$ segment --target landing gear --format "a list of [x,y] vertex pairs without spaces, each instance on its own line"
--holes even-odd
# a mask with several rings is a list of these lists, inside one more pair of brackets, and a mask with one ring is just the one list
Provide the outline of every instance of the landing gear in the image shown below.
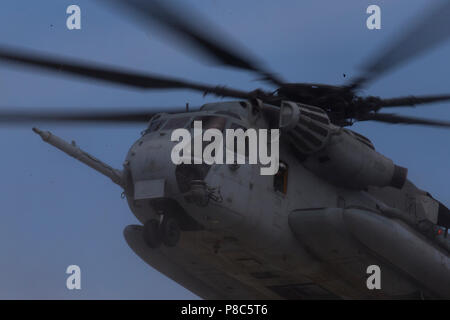
[[168,247],[175,247],[180,239],[180,233],[181,233],[178,221],[174,218],[167,215],[162,215],[160,221],[153,219],[149,220],[144,224],[143,233],[143,237],[145,242],[149,247],[154,249],[159,247],[162,243]]
[[175,218],[169,217],[164,217],[162,222],[160,226],[160,228],[162,236],[162,240],[165,245],[169,247],[175,247],[178,242],[180,238],[180,228],[178,222]]
[[159,247],[161,244],[161,238],[159,230],[159,223],[157,220],[151,219],[144,224],[143,231],[143,237],[145,242],[149,247],[154,249]]

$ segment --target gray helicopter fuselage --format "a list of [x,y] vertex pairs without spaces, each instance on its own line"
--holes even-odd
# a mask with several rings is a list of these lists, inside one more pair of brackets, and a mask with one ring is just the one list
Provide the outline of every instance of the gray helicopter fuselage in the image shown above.
[[[356,208],[384,224],[402,224],[394,231],[408,234],[410,230],[404,223],[383,217],[379,217],[376,213],[383,201],[366,191],[339,187],[310,172],[298,161],[287,142],[280,140],[280,161],[285,171],[282,175],[260,175],[260,165],[242,164],[238,165],[214,164],[193,174],[198,175],[206,187],[201,189],[205,194],[190,195],[188,184],[179,176],[188,175],[193,166],[188,166],[185,173],[171,161],[171,153],[176,141],[171,141],[171,132],[178,127],[189,128],[195,118],[203,116],[217,116],[225,118],[227,129],[233,124],[246,128],[269,128],[270,126],[251,103],[230,102],[205,105],[200,111],[174,115],[163,114],[152,119],[149,128],[131,148],[126,158],[125,169],[128,179],[127,197],[130,208],[143,225],[150,219],[159,219],[163,213],[177,214],[184,223],[181,242],[176,248],[147,249],[152,250],[165,250],[168,258],[174,250],[185,251],[192,261],[187,258],[183,267],[189,270],[198,255],[198,262],[203,261],[203,271],[214,270],[228,278],[235,278],[256,290],[260,296],[268,298],[314,296],[323,298],[350,297],[368,298],[379,297],[412,297],[419,292],[440,296],[448,295],[448,273],[437,280],[443,281],[412,279],[411,273],[394,264],[385,257],[355,238],[344,230],[337,232],[335,247],[328,252],[322,252],[326,246],[314,249],[314,245],[332,238],[334,230],[328,230],[329,223],[324,220],[323,229],[314,230],[312,246],[308,243],[307,231],[296,232],[297,213],[317,211],[314,217],[327,214],[326,210],[333,208],[343,215],[346,208]],[[379,265],[383,273],[383,290],[369,290],[366,281],[369,276],[366,271],[370,265]],[[185,277],[168,274],[173,279],[200,295],[203,291],[185,281]],[[420,271],[423,277],[440,269],[427,266]],[[449,269],[448,257],[436,250],[440,258],[444,257],[444,271]],[[426,288],[428,282],[442,287]],[[281,179],[281,186],[276,187],[275,179]],[[130,246],[137,252],[136,245],[129,242]],[[241,297],[237,293],[228,297]],[[390,243],[383,243],[387,250]],[[307,222],[299,222],[303,227]]]
[[[201,297],[220,299],[260,299],[411,298],[448,298],[450,294],[450,242],[447,235],[450,224],[450,210],[425,191],[419,189],[406,179],[407,171],[376,151],[368,139],[350,130],[336,126],[316,107],[288,102],[283,103],[280,110],[256,102],[209,103],[196,112],[155,115],[142,135],[132,146],[125,160],[123,170],[117,170],[82,150],[74,143],[69,143],[47,131],[33,129],[43,140],[106,176],[123,189],[130,208],[142,225],[128,225],[124,231],[125,239],[134,252],[148,264]],[[232,129],[256,129],[262,131],[278,126],[266,121],[274,117],[262,116],[261,110],[276,111],[281,115],[279,126],[283,130],[277,143],[271,130],[271,140],[258,141],[259,147],[270,144],[271,156],[278,157],[278,171],[271,175],[263,174],[262,165],[247,162],[201,163],[191,164],[199,136],[195,134],[197,121],[204,121],[205,128],[215,128],[218,133]],[[173,152],[179,142],[171,136],[178,129],[183,129],[188,141],[194,144],[194,153],[188,152],[187,163],[174,161]],[[222,148],[250,159],[251,153],[225,143]],[[210,142],[200,140],[200,147],[207,150]],[[248,146],[256,141],[252,138],[248,137]]]
[[[123,190],[131,210],[141,224],[126,226],[123,236],[134,252],[148,264],[203,298],[230,299],[284,298],[291,299],[376,298],[450,298],[450,210],[427,192],[419,189],[407,179],[408,170],[377,151],[369,139],[347,128],[356,121],[366,121],[450,128],[450,122],[378,112],[384,108],[420,105],[450,100],[449,94],[384,98],[372,96],[362,97],[357,92],[401,63],[429,50],[449,37],[433,37],[433,41],[419,41],[429,38],[429,30],[447,29],[449,2],[439,4],[418,20],[428,28],[410,28],[367,63],[363,73],[341,86],[306,83],[289,83],[227,40],[198,14],[192,14],[185,8],[178,13],[159,1],[119,1],[145,21],[154,21],[171,34],[198,49],[218,64],[252,72],[274,88],[270,91],[256,89],[251,91],[75,61],[17,48],[0,47],[0,61],[9,65],[34,68],[144,90],[191,90],[198,93],[245,100],[206,104],[199,111],[171,114],[154,112],[147,129],[130,149],[122,170],[116,169],[50,132],[33,129],[43,140],[109,178]],[[188,160],[204,158],[199,152],[209,140],[196,139],[197,120],[216,133],[229,129],[259,129],[258,148],[270,146],[269,169],[264,162],[186,163],[174,161],[173,153],[179,143],[171,134],[180,129],[194,142],[194,152],[188,156]],[[41,111],[24,112],[15,109],[1,111],[0,122],[19,123],[39,120],[60,122],[75,121],[101,123],[145,123],[151,111],[129,109],[118,113],[103,109],[71,112]],[[254,160],[254,149],[242,152],[243,137],[237,149],[240,159]],[[224,151],[235,154],[234,148],[225,144]],[[266,152],[258,149],[259,161]],[[263,139],[269,130],[271,142]],[[247,140],[252,148],[254,135]],[[222,152],[214,148],[214,158]]]

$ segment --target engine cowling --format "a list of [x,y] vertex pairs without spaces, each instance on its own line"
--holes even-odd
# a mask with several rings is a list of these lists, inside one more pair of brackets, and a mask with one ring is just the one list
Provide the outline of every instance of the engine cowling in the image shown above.
[[297,152],[297,156],[306,168],[320,177],[338,186],[357,189],[363,189],[369,186],[385,187],[390,186],[402,189],[407,177],[407,169],[394,164],[392,160],[384,156],[376,151],[370,140],[355,132],[335,125],[331,123],[325,111],[317,107],[291,102],[283,102],[281,106],[279,125],[285,136],[291,143]]

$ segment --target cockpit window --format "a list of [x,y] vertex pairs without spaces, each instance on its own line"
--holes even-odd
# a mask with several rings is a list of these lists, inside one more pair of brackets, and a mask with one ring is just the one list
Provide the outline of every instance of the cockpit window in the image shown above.
[[240,116],[233,112],[229,111],[225,111],[227,110],[223,111],[217,111],[216,114],[220,114],[227,115],[236,119],[241,120]]
[[[247,136],[245,136],[245,144],[244,148],[245,148],[243,156],[248,157],[249,157],[250,148],[249,145],[249,137]],[[230,125],[230,129],[236,130],[238,129],[242,129],[245,133],[247,129],[243,126],[235,123],[233,123]],[[238,154],[238,143],[237,138],[235,138],[234,143],[234,150],[233,150],[235,154]]]
[[197,117],[193,120],[191,124],[191,128],[195,127],[194,126],[194,121],[201,121],[203,130],[212,129],[217,129],[221,131],[223,131],[225,128],[227,122],[227,118],[219,116],[200,116],[202,117]]
[[185,127],[190,117],[176,117],[168,120],[162,129],[163,130],[172,130],[176,129],[183,128]]

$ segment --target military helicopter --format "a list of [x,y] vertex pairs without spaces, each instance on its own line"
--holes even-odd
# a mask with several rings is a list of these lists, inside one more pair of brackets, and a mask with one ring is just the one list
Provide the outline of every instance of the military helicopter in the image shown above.
[[[5,110],[0,113],[0,121],[12,123],[43,121],[129,122],[148,123],[140,138],[131,146],[121,170],[113,168],[82,150],[47,131],[32,129],[45,141],[108,177],[122,188],[131,211],[143,225],[128,225],[124,231],[125,239],[133,251],[148,264],[201,297],[209,299],[397,299],[450,298],[450,242],[448,236],[450,209],[407,179],[407,171],[377,151],[369,139],[347,128],[357,121],[367,121],[434,126],[449,128],[450,122],[417,118],[377,112],[383,108],[418,105],[450,99],[450,95],[393,98],[363,97],[358,95],[358,90],[394,67],[445,40],[445,31],[421,41],[430,30],[439,30],[450,13],[450,5],[446,3],[439,6],[370,64],[362,75],[342,86],[304,83],[288,83],[224,41],[221,37],[195,25],[192,21],[202,21],[198,14],[180,13],[166,4],[156,1],[107,1],[128,11],[141,22],[153,21],[223,65],[253,72],[277,88],[271,92],[260,90],[248,91],[105,67],[13,48],[0,47],[0,62],[51,71],[142,89],[185,89],[239,100],[206,104],[194,111],[182,108],[177,112],[151,109],[147,112],[126,111],[118,113],[96,111],[84,112],[19,112]],[[279,171],[274,175],[260,175],[260,165],[242,164],[174,164],[170,157],[174,144],[170,137],[174,129],[184,128],[190,131],[196,119],[221,131],[230,128],[279,129]],[[367,286],[367,269],[376,265],[382,272],[382,289],[370,290]]]

